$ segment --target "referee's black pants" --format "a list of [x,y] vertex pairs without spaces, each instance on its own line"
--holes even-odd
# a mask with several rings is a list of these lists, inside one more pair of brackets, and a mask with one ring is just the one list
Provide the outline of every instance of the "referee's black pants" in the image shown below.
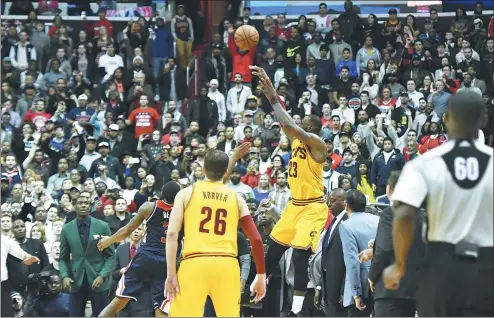
[[455,245],[447,243],[427,242],[426,257],[422,266],[417,294],[417,309],[420,317],[452,317],[471,316],[494,317],[493,292],[494,248],[479,248],[478,258],[474,259],[457,256],[455,252]]
[[14,313],[12,305],[11,290],[11,288],[9,280],[8,280],[1,282],[1,317],[14,317]]

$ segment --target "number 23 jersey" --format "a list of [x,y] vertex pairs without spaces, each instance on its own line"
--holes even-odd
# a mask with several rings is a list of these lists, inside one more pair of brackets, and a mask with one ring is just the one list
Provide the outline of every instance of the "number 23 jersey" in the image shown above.
[[316,161],[313,157],[308,146],[303,143],[300,140],[296,139],[292,143],[292,148],[291,157],[288,170],[288,181],[294,203],[298,201],[306,201],[303,203],[309,203],[308,200],[324,197],[324,189],[322,177],[323,173],[323,164]]
[[183,255],[184,259],[199,256],[226,256],[237,257],[237,233],[239,214],[237,195],[236,191],[221,183],[208,181],[204,180],[196,183],[192,186],[192,193],[184,213],[184,242]]

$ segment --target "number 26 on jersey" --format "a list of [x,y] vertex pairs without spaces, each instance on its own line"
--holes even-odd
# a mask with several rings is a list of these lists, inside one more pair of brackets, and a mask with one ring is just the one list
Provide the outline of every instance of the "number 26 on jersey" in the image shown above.
[[224,235],[226,231],[226,224],[227,210],[221,208],[214,211],[209,207],[206,206],[201,209],[201,213],[204,217],[202,221],[200,222],[199,227],[199,232],[206,233],[210,233],[211,231],[216,235]]

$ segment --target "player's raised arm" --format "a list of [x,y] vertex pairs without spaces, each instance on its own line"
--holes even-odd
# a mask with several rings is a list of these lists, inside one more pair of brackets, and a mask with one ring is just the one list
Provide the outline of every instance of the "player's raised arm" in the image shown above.
[[250,143],[243,143],[241,144],[236,146],[232,152],[232,154],[230,158],[229,159],[228,167],[226,172],[223,178],[222,182],[225,184],[228,182],[231,172],[235,166],[238,161],[239,160],[245,156],[250,151],[251,145]]
[[257,274],[254,281],[251,285],[251,289],[252,295],[256,294],[254,300],[256,303],[264,298],[266,291],[266,281],[265,258],[263,242],[251,215],[245,200],[239,195],[237,196],[240,214],[239,217],[239,223],[244,233],[245,233],[251,244],[252,249],[252,253],[256,267]]
[[182,229],[185,206],[185,198],[191,197],[192,187],[188,187],[179,191],[175,198],[174,204],[169,220],[166,239],[166,248],[167,270],[167,279],[165,285],[166,298],[170,301],[174,299],[176,294],[179,293],[179,288],[177,276],[177,266],[176,262],[178,246],[178,239],[180,230]]
[[278,95],[270,79],[263,68],[255,66],[249,66],[254,75],[258,77],[262,85],[263,92],[273,108],[275,115],[281,123],[283,130],[292,141],[294,138],[298,139],[305,144],[309,146],[313,155],[321,162],[325,160],[326,156],[326,146],[322,139],[318,135],[320,132],[320,128],[313,130],[318,130],[317,133],[311,133],[298,126],[290,115],[286,112],[285,107]]
[[154,202],[145,202],[139,209],[136,215],[131,219],[127,225],[121,228],[114,234],[110,237],[106,236],[99,240],[97,246],[100,251],[105,249],[114,243],[123,241],[130,236],[132,232],[136,229],[152,214],[154,207]]

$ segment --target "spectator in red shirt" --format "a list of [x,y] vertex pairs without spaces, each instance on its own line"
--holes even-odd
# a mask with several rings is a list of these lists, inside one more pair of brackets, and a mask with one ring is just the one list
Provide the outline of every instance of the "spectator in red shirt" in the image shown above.
[[284,14],[279,14],[277,17],[276,35],[279,39],[283,40],[287,40],[289,37],[289,28],[286,24],[285,26],[286,19],[286,15]]
[[257,161],[252,160],[249,164],[247,168],[247,173],[243,176],[241,177],[240,181],[245,184],[246,184],[252,188],[252,189],[257,188],[261,174],[260,174]]
[[24,116],[24,122],[27,123],[33,123],[36,127],[37,132],[41,132],[45,130],[45,126],[47,121],[52,117],[49,113],[45,112],[45,104],[43,100],[40,100],[35,103],[34,107],[33,107],[26,112]]
[[113,36],[113,28],[112,24],[106,17],[106,8],[100,8],[98,12],[98,17],[99,15],[100,20],[95,23],[93,27],[93,36],[98,38],[99,34],[99,29],[102,25],[106,28],[109,38]]
[[494,16],[492,17],[491,17],[489,25],[488,30],[489,37],[494,37]]
[[139,100],[140,106],[131,112],[128,119],[125,121],[128,126],[135,124],[135,138],[138,139],[140,135],[145,134],[151,134],[155,128],[159,124],[160,116],[155,109],[148,106],[149,100],[147,95],[141,95]]
[[240,73],[243,79],[243,83],[251,87],[252,75],[249,66],[254,63],[254,59],[256,55],[256,49],[254,49],[247,51],[239,49],[236,45],[234,41],[233,35],[234,31],[233,26],[228,29],[229,34],[228,41],[228,49],[229,53],[232,57],[232,66],[233,64],[232,72],[231,81],[234,81],[235,74]]
[[421,149],[425,152],[445,143],[447,140],[446,136],[442,134],[441,130],[441,126],[437,123],[436,122],[432,122],[429,127],[429,134],[421,138],[420,142],[422,145]]
[[245,126],[243,130],[244,132],[244,139],[240,142],[243,143],[250,143],[252,147],[253,145],[254,139],[253,134],[253,130],[251,126]]
[[53,24],[50,28],[48,34],[51,38],[52,37],[54,36],[56,32],[61,26],[65,26],[62,18],[60,15],[56,15],[53,20]]
[[171,147],[180,145],[182,138],[182,134],[180,131],[180,124],[178,123],[173,123],[171,129],[170,133],[163,135],[161,142],[164,146],[168,146],[169,145]]
[[334,145],[332,140],[330,139],[325,139],[328,154],[327,158],[330,158],[332,161],[332,170],[336,170],[337,167],[339,167],[342,160],[342,157],[338,154],[334,152]]

